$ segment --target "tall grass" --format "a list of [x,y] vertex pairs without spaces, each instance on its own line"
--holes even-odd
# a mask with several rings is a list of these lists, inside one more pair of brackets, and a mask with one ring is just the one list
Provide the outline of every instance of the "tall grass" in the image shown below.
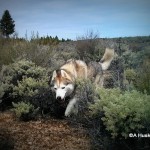
[[[68,46],[66,50],[66,47],[64,43],[63,45],[63,42],[59,44],[51,43],[45,45],[41,44],[39,40],[37,39],[29,41],[24,39],[18,39],[10,38],[8,39],[4,38],[0,38],[0,71],[2,67],[2,65],[7,65],[16,61],[21,60],[23,59],[32,61],[33,62],[37,65],[39,65],[43,67],[53,67],[51,68],[57,67],[61,65],[67,60],[71,58],[77,57],[75,51],[71,51],[70,48],[71,45]],[[62,50],[63,48],[63,52]]]

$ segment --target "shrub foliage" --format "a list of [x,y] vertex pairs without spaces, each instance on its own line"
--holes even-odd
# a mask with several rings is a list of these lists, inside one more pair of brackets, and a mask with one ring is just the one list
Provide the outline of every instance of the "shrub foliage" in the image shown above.
[[18,118],[24,121],[27,121],[31,119],[34,119],[39,109],[40,108],[36,108],[36,110],[33,105],[28,102],[28,103],[23,102],[23,101],[16,103],[12,103],[14,108],[12,109],[15,113]]
[[137,73],[134,83],[134,87],[135,85],[136,89],[144,93],[147,92],[145,93],[150,94],[150,59],[147,59],[147,61],[146,59],[137,71]]
[[100,58],[102,58],[102,54],[104,53],[104,47],[101,45],[102,48],[99,47],[98,37],[98,33],[94,33],[93,31],[88,31],[85,35],[77,38],[76,48],[77,54],[78,54],[80,59],[85,61],[86,62],[93,61],[97,60],[95,61],[99,61]]
[[0,89],[1,93],[0,95],[1,101],[0,106],[1,110],[4,110],[9,107],[12,107],[12,102],[16,103],[19,102],[24,101],[22,102],[29,104],[27,103],[33,104],[36,108],[40,107],[40,110],[43,111],[43,109],[48,109],[49,106],[52,102],[52,95],[48,85],[48,77],[47,70],[44,68],[35,65],[32,61],[22,60],[15,63],[11,64],[7,66],[3,66],[3,68],[1,72],[1,81],[0,79],[1,85]]
[[113,138],[120,137],[128,138],[130,132],[131,133],[136,133],[142,129],[144,128],[144,122],[149,122],[148,117],[146,120],[145,115],[150,115],[150,111],[147,111],[150,103],[149,98],[150,100],[150,96],[145,94],[140,93],[134,90],[130,92],[128,91],[122,92],[121,90],[117,89],[98,89],[98,94],[100,98],[101,99],[97,99],[95,103],[90,106],[91,110],[91,114],[92,116],[96,116],[102,113],[105,115],[101,118],[101,119],[106,128],[107,131],[109,131]]
[[[149,50],[148,48],[146,54],[140,52],[130,52],[129,50],[122,52],[125,54],[120,54],[118,59],[112,63],[112,70],[114,70],[113,79],[113,86],[122,88],[122,90],[116,88],[112,89],[100,89],[93,84],[90,80],[76,80],[76,86],[75,95],[79,100],[79,108],[77,116],[71,116],[70,120],[80,123],[88,129],[88,132],[93,142],[93,149],[113,149],[112,142],[119,143],[123,140],[123,144],[130,148],[130,145],[124,144],[126,139],[128,140],[129,133],[150,133],[150,96],[148,95],[150,90],[149,73]],[[0,70],[1,68],[0,77],[0,110],[4,110],[13,106],[16,114],[21,120],[25,120],[34,119],[36,113],[55,115],[58,115],[63,112],[65,108],[62,108],[56,104],[48,84],[48,69],[36,65],[48,66],[51,70],[59,68],[65,61],[71,58],[79,58],[85,60],[86,62],[98,60],[103,55],[104,44],[98,43],[97,36],[92,33],[80,38],[76,42],[75,50],[71,51],[68,47],[66,51],[59,45],[55,48],[50,45],[50,47],[38,45],[36,40],[32,40],[31,42],[25,41],[9,40],[0,39]],[[124,91],[124,78],[124,74],[128,82],[128,91]],[[139,145],[139,140],[134,139],[134,147],[137,143],[137,148],[143,148],[143,146]],[[12,63],[16,58],[19,59],[26,58],[27,60],[23,60]],[[125,48],[131,47],[125,43],[124,44]],[[145,141],[144,146],[149,146]],[[7,66],[2,65],[7,63]],[[119,49],[121,52],[121,45]],[[34,62],[28,61],[28,60],[32,60]]]

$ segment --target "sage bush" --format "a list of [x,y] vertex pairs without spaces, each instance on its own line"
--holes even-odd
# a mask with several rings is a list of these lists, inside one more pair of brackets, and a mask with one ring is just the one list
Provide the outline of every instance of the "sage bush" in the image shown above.
[[43,113],[46,109],[51,109],[50,105],[53,103],[53,97],[50,89],[48,83],[49,80],[48,73],[47,69],[36,65],[32,62],[27,60],[22,60],[20,61],[19,61],[3,67],[0,74],[0,84],[1,82],[0,91],[0,100],[1,98],[0,108],[1,110],[5,110],[12,107],[12,102],[16,103],[21,102],[28,104],[28,103],[32,104],[35,108],[35,109],[39,107],[41,112]]
[[112,138],[123,138],[121,137],[127,138],[129,137],[129,133],[140,133],[145,127],[146,129],[145,123],[150,123],[150,119],[144,116],[149,116],[150,114],[149,108],[150,104],[150,96],[146,94],[144,94],[134,90],[129,92],[130,91],[122,91],[119,89],[98,89],[97,95],[98,94],[100,98],[95,101],[95,103],[90,106],[92,116],[97,116],[101,113],[103,113],[103,115],[101,119],[106,128],[107,131],[111,134]]
[[36,110],[33,105],[28,102],[29,103],[26,103],[22,101],[17,103],[12,103],[14,108],[11,110],[14,111],[18,119],[19,118],[21,120],[25,121],[34,120],[36,117],[37,113],[39,109],[40,108],[36,108]]

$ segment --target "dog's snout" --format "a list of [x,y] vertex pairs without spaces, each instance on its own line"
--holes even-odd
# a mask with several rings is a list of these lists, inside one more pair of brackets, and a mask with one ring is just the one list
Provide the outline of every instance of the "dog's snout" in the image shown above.
[[63,100],[61,96],[59,96],[55,99],[57,99],[58,103],[62,103],[66,100],[64,98]]
[[60,95],[59,97],[58,95],[57,100],[60,101],[61,99]]

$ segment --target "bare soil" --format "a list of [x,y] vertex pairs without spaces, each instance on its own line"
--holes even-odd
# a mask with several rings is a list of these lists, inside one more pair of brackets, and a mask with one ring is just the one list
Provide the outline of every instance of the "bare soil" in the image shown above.
[[23,122],[16,119],[14,115],[10,112],[0,112],[0,150],[90,150],[90,141],[86,134],[84,129],[80,127],[77,128],[70,126],[67,120],[47,119],[40,119],[36,121]]

